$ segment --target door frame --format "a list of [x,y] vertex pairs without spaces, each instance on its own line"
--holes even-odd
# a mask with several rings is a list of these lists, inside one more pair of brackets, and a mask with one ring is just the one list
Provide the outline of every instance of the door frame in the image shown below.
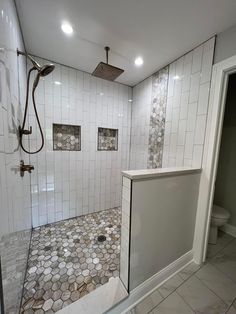
[[236,72],[236,55],[218,63],[213,66],[212,71],[212,78],[211,83],[209,105],[207,119],[206,132],[202,164],[202,171],[199,188],[199,195],[197,212],[195,230],[193,248],[193,258],[196,263],[200,264],[205,261],[206,257],[207,248],[212,206],[213,202],[218,163],[221,140],[223,125],[226,99],[229,75]]

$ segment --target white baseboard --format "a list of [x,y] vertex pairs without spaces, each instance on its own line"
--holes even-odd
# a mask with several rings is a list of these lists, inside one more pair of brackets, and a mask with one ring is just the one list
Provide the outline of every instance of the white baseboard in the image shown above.
[[192,250],[191,250],[169,265],[141,284],[129,293],[129,297],[106,313],[113,314],[123,314],[131,309],[142,300],[150,294],[157,288],[174,275],[189,264],[189,263],[193,261],[193,254]]
[[236,238],[236,226],[230,225],[231,224],[228,224],[224,225],[222,228],[221,226],[221,230],[230,235],[231,235]]

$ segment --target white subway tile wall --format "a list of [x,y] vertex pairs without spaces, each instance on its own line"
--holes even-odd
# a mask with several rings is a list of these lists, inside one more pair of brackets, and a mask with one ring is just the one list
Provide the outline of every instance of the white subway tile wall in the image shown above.
[[3,0],[0,3],[0,167],[0,237],[14,232],[31,228],[31,211],[30,188],[30,177],[27,173],[22,179],[19,172],[20,159],[24,159],[26,165],[29,161],[29,157],[19,148],[18,138],[17,135],[22,116],[26,86],[26,63],[24,57],[18,57],[16,52],[17,48],[24,50],[24,48],[13,1]]
[[[30,156],[30,162],[36,167],[31,176],[33,227],[106,209],[117,207],[121,205],[121,171],[128,169],[130,140],[131,104],[128,100],[132,98],[132,91],[130,87],[96,78],[84,72],[57,64],[54,71],[40,82],[36,94],[36,100],[40,118],[46,139],[46,145],[39,154]],[[52,134],[52,123],[72,124],[81,126],[81,151],[53,151]],[[118,129],[118,151],[97,151],[98,127]],[[40,137],[39,132],[33,132],[30,142],[30,149],[33,150],[40,145]],[[32,105],[30,109],[29,123],[35,131],[36,123]],[[38,58],[39,62],[43,64],[49,62]],[[55,80],[61,84],[55,84]]]
[[214,50],[215,38],[211,39],[177,60],[170,65],[170,69],[166,119],[163,157],[162,162],[162,167],[185,166],[201,167],[206,125],[206,120],[208,108],[208,101]]
[[132,118],[131,127],[131,137],[130,160],[130,169],[147,169],[148,155],[149,134],[150,126],[150,117],[152,101],[152,77],[149,77],[142,82],[137,85],[133,88]]
[[[169,65],[169,76],[168,81],[167,104],[165,118],[164,143],[163,154],[160,158],[159,163],[162,167],[187,166],[201,167],[208,107],[208,102],[215,41],[214,37]],[[133,88],[133,97],[132,116],[130,169],[146,169],[148,165],[148,147],[149,129],[152,99],[152,78],[151,76]]]

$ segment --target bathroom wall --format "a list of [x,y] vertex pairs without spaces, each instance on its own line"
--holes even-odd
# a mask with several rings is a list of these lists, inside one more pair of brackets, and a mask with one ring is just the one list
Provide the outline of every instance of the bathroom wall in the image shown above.
[[[40,153],[30,156],[30,161],[35,167],[31,177],[31,186],[33,221],[33,227],[93,212],[116,207],[121,205],[121,171],[128,168],[130,140],[131,105],[132,91],[130,87],[96,78],[79,70],[56,64],[56,68],[51,74],[40,81],[36,95],[36,101],[46,141],[46,145]],[[53,150],[52,123],[75,125],[81,126],[81,151],[63,151]],[[98,127],[118,129],[118,151],[98,151],[97,143]],[[30,149],[33,150],[40,145],[40,137],[38,132],[34,132],[30,140],[31,145]],[[30,112],[30,125],[35,129],[36,121],[31,105]],[[38,59],[40,63],[50,62]]]
[[236,228],[236,195],[235,191],[236,181],[236,139],[236,87],[236,74],[233,74],[229,81],[228,90],[225,113],[222,136],[217,175],[215,190],[214,203],[224,207],[230,212],[231,216],[228,223]]
[[[135,173],[132,183],[132,195],[129,194],[130,190],[126,188],[124,191],[126,195],[124,196],[130,207],[131,225],[127,228],[122,223],[122,233],[124,230],[124,237],[126,237],[130,227],[130,267],[129,278],[130,290],[132,290],[154,276],[172,263],[192,251],[195,221],[198,197],[198,192],[200,176],[200,172],[184,171],[185,172],[163,174],[159,177],[154,177],[148,178],[148,172],[144,178],[135,178]],[[125,257],[123,250],[127,247],[121,241],[121,256]],[[127,212],[126,205],[122,210]]]
[[0,251],[4,296],[5,313],[17,313],[19,308],[26,264],[31,231],[31,211],[30,188],[30,178],[28,174],[21,178],[19,172],[19,166],[21,158],[28,164],[29,158],[21,150],[18,143],[17,132],[22,116],[22,111],[24,102],[26,81],[26,65],[25,58],[18,58],[16,52],[17,48],[24,50],[24,47],[15,8],[14,1],[8,0],[1,0],[0,3],[0,167]]
[[[131,155],[130,168],[134,169],[138,169],[179,166],[193,166],[200,167],[202,159],[208,103],[209,91],[214,50],[215,37],[211,39],[191,51],[182,57],[173,62],[168,66],[136,86],[133,91],[132,123],[131,138]],[[163,70],[166,71],[167,80],[160,80],[158,77]],[[154,133],[159,142],[153,144],[152,139]],[[156,151],[152,149],[159,144],[159,148]]]

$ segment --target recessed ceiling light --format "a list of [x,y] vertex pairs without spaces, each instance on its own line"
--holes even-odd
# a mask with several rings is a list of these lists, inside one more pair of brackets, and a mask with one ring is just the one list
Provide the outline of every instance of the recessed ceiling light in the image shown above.
[[105,94],[102,92],[101,91],[99,95],[102,96]]
[[65,22],[63,24],[62,22],[61,28],[64,33],[68,35],[72,35],[73,33],[73,29],[71,25],[69,23]]
[[172,78],[175,80],[179,80],[180,78],[180,76],[178,75],[176,75]]
[[134,100],[130,99],[127,101],[131,102]]
[[138,66],[138,67],[143,65],[143,58],[139,56],[139,58],[138,56],[135,60],[135,65]]
[[57,85],[61,85],[61,82],[59,81],[54,81],[54,84]]

